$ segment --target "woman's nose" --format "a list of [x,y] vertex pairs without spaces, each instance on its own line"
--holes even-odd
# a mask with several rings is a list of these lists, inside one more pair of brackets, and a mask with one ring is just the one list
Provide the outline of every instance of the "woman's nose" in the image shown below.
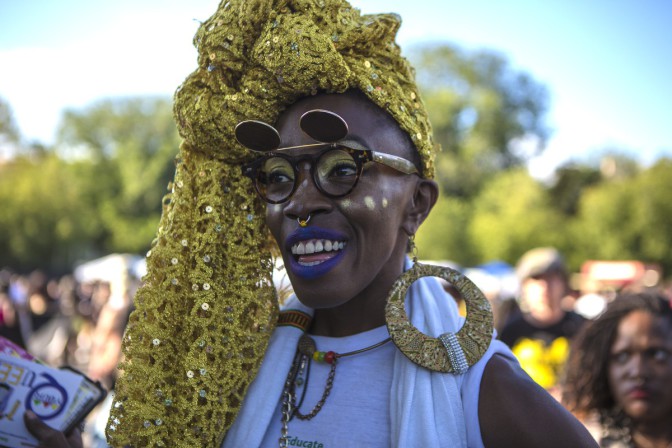
[[649,377],[650,371],[650,366],[646,356],[640,353],[637,353],[632,356],[629,367],[629,371],[630,375],[634,378],[641,379],[645,379]]
[[287,206],[284,209],[285,215],[291,219],[304,218],[309,215],[314,216],[319,213],[328,212],[331,208],[331,204],[329,198],[322,194],[315,182],[311,173],[311,165],[306,161],[300,164],[296,181],[297,183],[294,193],[288,200]]

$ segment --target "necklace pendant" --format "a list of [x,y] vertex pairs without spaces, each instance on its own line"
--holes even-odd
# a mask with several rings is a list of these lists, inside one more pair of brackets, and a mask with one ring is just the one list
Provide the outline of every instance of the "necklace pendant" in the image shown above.
[[315,342],[311,337],[304,333],[300,337],[298,345],[298,349],[300,353],[306,356],[312,357],[316,350],[316,346]]

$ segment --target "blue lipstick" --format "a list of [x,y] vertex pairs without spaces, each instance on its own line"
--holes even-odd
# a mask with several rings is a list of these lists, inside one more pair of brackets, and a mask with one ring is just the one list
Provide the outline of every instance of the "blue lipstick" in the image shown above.
[[[344,255],[344,250],[336,252],[335,256],[316,265],[310,266],[303,265],[299,263],[294,255],[291,256],[289,266],[293,274],[298,277],[310,280],[320,277],[328,272],[336,266],[342,259]],[[321,239],[335,241],[346,241],[345,235],[339,232],[327,229],[323,229],[318,227],[309,227],[305,228],[298,228],[288,236],[285,242],[285,249],[290,255],[292,246],[300,242],[315,239]]]

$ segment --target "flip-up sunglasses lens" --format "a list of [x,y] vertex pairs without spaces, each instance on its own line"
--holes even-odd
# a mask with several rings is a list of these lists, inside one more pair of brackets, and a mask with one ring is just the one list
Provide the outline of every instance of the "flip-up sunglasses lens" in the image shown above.
[[300,126],[303,132],[318,142],[333,143],[343,139],[348,135],[348,126],[345,120],[337,114],[328,110],[318,109],[305,112],[300,119]]

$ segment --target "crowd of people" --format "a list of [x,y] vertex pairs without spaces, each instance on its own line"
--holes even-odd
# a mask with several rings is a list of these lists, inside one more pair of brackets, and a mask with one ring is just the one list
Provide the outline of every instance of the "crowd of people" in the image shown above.
[[[120,350],[120,340],[126,320],[136,279],[132,279],[128,289],[122,293],[122,301],[117,300],[113,293],[114,283],[100,279],[77,281],[72,274],[50,278],[44,272],[37,270],[24,276],[7,268],[0,271],[0,335],[26,349],[33,355],[47,364],[55,366],[67,365],[85,373],[108,388],[112,386]],[[119,335],[116,342],[112,334]]]
[[[29,353],[48,365],[56,367],[69,366],[98,382],[108,391],[112,391],[118,372],[117,368],[121,353],[121,342],[124,328],[132,307],[132,296],[142,281],[128,267],[120,256],[112,255],[107,258],[118,263],[107,263],[108,270],[102,276],[78,276],[74,272],[58,276],[49,276],[38,269],[24,275],[8,268],[0,269],[0,336],[26,349]],[[87,425],[92,428],[83,438],[87,448],[108,446],[104,443],[104,432],[106,409],[110,403],[109,399],[96,408],[89,416]]]
[[[627,289],[601,296],[608,305],[599,315],[587,318],[573,311],[571,307],[579,293],[570,288],[568,271],[561,254],[553,247],[531,249],[517,262],[516,271],[519,287],[514,301],[490,298],[493,308],[502,310],[497,314],[499,338],[510,347],[524,370],[541,386],[579,418],[602,445],[615,447],[656,446],[656,440],[668,440],[667,424],[672,406],[672,392],[667,385],[667,377],[672,374],[672,299],[662,287]],[[113,389],[120,354],[122,333],[132,306],[132,296],[141,281],[121,263],[118,272],[106,272],[105,279],[78,280],[71,274],[51,278],[39,270],[23,275],[8,269],[0,270],[0,335],[25,348],[51,366],[71,366],[100,382],[109,390]],[[106,409],[99,409],[90,416],[90,434],[84,434],[89,447],[103,447]],[[287,298],[292,292],[282,263],[277,263],[273,277],[281,296]],[[459,293],[443,280],[444,285],[460,304]],[[110,405],[109,399],[101,407]],[[635,445],[635,440],[645,441]]]
[[572,310],[578,294],[570,289],[569,274],[561,255],[556,249],[546,247],[529,250],[519,261],[516,270],[520,283],[519,308],[506,319],[500,336],[512,349],[524,369],[584,423],[602,447],[667,447],[672,440],[669,424],[672,413],[672,390],[667,379],[672,372],[672,298],[662,287],[652,288],[630,285],[619,292],[611,291],[600,298],[606,304],[601,312],[587,318]]

